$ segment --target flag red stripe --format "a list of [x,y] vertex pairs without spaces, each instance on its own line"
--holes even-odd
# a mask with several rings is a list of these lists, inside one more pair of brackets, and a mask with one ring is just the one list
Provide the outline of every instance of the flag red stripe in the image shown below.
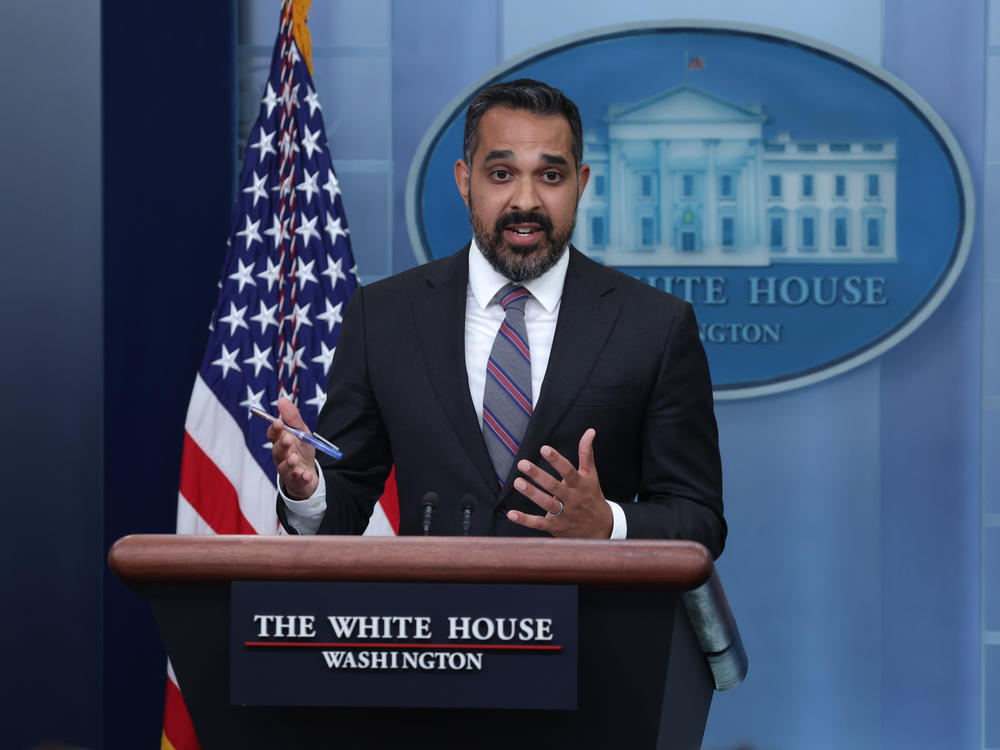
[[399,535],[399,514],[398,493],[395,475],[395,468],[394,465],[386,481],[382,497],[380,501],[381,506],[389,521],[395,534]]
[[163,726],[163,737],[175,750],[201,750],[200,746],[182,696],[179,689],[168,676],[167,681]]
[[191,437],[185,431],[180,481],[180,492],[217,534],[252,534],[257,533],[241,512],[237,493],[233,485]]

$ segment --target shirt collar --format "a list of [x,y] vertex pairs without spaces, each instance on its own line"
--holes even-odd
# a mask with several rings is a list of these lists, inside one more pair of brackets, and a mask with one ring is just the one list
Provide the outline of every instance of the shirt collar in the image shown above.
[[[469,253],[469,286],[480,308],[485,310],[496,294],[502,287],[511,282],[495,270],[489,263],[473,238]],[[555,265],[538,278],[521,283],[543,307],[550,314],[554,311],[561,297],[569,261],[568,247]]]

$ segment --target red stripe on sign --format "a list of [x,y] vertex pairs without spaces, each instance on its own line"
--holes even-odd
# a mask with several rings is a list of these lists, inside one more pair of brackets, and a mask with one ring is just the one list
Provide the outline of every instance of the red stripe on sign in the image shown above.
[[167,681],[163,726],[163,740],[167,742],[176,750],[202,750],[200,746],[184,701],[180,691],[168,676]]
[[255,534],[255,530],[243,515],[239,505],[239,498],[233,485],[191,437],[185,431],[180,482],[180,492],[204,520],[218,534]]
[[508,644],[459,644],[385,643],[351,642],[331,642],[325,643],[303,642],[262,642],[248,641],[243,644],[247,647],[294,647],[317,648],[368,648],[401,649],[446,650],[499,650],[542,651],[562,651],[562,645]]

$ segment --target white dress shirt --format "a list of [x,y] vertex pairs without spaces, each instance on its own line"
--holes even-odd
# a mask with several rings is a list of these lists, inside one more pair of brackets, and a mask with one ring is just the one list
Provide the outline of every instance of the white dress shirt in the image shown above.
[[[492,301],[497,292],[510,281],[491,267],[473,239],[469,254],[469,278],[467,290],[465,328],[465,358],[471,398],[481,423],[487,364],[495,338],[506,315],[499,304]],[[569,252],[564,252],[556,265],[538,278],[521,284],[532,294],[526,301],[524,317],[531,357],[532,404],[537,404],[552,348],[564,282],[569,262]],[[317,462],[319,482],[316,492],[309,499],[298,501],[288,498],[279,486],[279,491],[285,503],[288,523],[301,533],[316,533],[326,509],[325,480]],[[625,538],[627,529],[624,512],[616,502],[607,501],[613,513],[612,539]],[[567,456],[573,463],[577,456]]]

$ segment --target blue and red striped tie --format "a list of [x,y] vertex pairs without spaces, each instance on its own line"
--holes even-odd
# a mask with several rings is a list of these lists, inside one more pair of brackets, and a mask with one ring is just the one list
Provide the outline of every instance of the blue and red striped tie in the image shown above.
[[524,308],[530,293],[519,285],[507,284],[495,297],[505,312],[505,318],[496,336],[488,362],[483,404],[483,433],[499,484],[503,486],[525,432],[532,410],[530,353],[524,318]]

